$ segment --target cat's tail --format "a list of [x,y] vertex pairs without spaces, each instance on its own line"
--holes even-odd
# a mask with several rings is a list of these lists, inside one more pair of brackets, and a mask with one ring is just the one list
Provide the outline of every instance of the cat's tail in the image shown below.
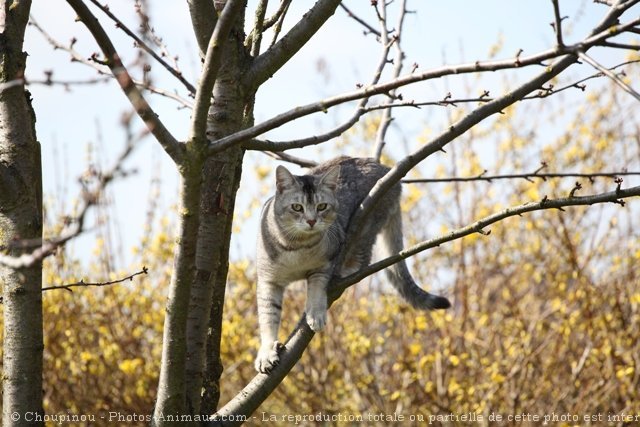
[[[399,262],[385,269],[386,274],[389,280],[399,293],[409,304],[415,308],[424,310],[445,309],[452,306],[447,298],[426,292],[417,285],[412,277],[404,260]],[[382,231],[382,248],[384,252],[384,256],[389,256],[397,254],[403,249],[402,235],[402,220],[399,205],[396,210],[389,215],[388,221]]]

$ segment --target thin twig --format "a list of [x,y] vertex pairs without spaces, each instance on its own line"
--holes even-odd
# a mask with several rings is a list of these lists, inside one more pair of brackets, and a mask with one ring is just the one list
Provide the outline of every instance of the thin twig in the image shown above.
[[[82,280],[78,282],[65,285],[61,285],[45,287],[41,288],[41,292],[52,290],[66,290],[72,292],[71,288],[76,287],[100,287],[112,285],[121,283],[128,280],[132,282],[134,277],[144,274],[148,274],[148,268],[144,265],[141,270],[120,279],[110,281],[102,282],[85,282]],[[4,303],[3,302],[3,298],[4,297],[0,296],[0,304]]]
[[269,46],[270,48],[274,46],[277,41],[281,31],[285,18],[290,6],[291,0],[288,0],[282,5],[281,12],[277,17],[278,18],[274,21],[273,30],[273,35],[272,40]]
[[583,52],[579,52],[578,55],[580,58],[604,74],[608,77],[613,80],[613,82],[621,88],[626,92],[633,96],[636,100],[640,101],[640,93],[639,93],[626,83],[618,76],[589,56]]
[[[53,48],[62,50],[68,53],[71,57],[71,61],[81,63],[94,69],[98,74],[103,75],[111,79],[117,79],[117,76],[112,73],[107,66],[99,64],[95,60],[88,59],[73,48],[75,42],[74,40],[67,46],[55,39],[39,25],[39,23],[31,16],[29,24],[36,28]],[[187,108],[192,108],[192,103],[188,100],[178,95],[177,93],[165,90],[151,85],[147,82],[133,79],[133,83],[139,88],[150,92],[157,95],[171,99],[181,104]],[[88,84],[91,80],[87,80],[86,83],[82,81],[53,81],[49,75],[43,84],[48,84],[49,81],[54,84],[71,85],[81,84]],[[29,79],[25,85],[36,84],[41,84],[40,82]],[[0,92],[3,90],[0,86]],[[99,78],[94,80],[100,81]]]
[[342,3],[340,3],[340,7],[346,12],[349,17],[353,19],[357,22],[361,24],[368,31],[365,31],[365,35],[371,33],[378,37],[381,37],[381,33],[363,19],[358,16],[354,13]]
[[75,287],[98,287],[107,286],[124,282],[128,280],[132,281],[134,277],[144,274],[148,274],[148,268],[144,265],[141,270],[120,279],[110,281],[100,282],[85,282],[83,279],[78,282],[65,285],[61,285],[45,287],[42,288],[42,291],[57,290],[61,289],[70,291]]
[[[405,55],[400,43],[400,38],[404,24],[404,20],[407,12],[406,5],[406,0],[401,0],[400,11],[395,35],[392,41],[396,54],[393,62],[394,66],[392,72],[391,78],[395,79],[399,77],[402,71]],[[374,145],[373,157],[377,160],[380,161],[384,147],[386,144],[386,137],[389,127],[394,119],[391,112],[393,107],[384,108],[382,115],[376,134]],[[382,19],[381,24],[382,40],[384,44],[389,44],[389,33],[387,29],[387,5],[383,1],[382,8]],[[396,99],[402,99],[401,96],[396,95],[396,88],[388,92],[385,103],[389,105],[393,104]]]
[[559,0],[551,0],[553,4],[554,14],[554,22],[552,25],[554,29],[556,37],[556,42],[559,47],[564,46],[563,38],[562,33],[562,28],[561,24],[563,19],[560,14],[559,4]]
[[[438,101],[429,101],[417,102],[413,100],[408,101],[396,102],[389,104],[384,103],[366,107],[364,112],[369,112],[392,107],[405,107],[420,108],[424,106],[440,106],[444,107],[451,106],[457,106],[457,104],[470,103],[487,103],[496,99],[488,96],[490,92],[486,91],[480,97],[468,98],[444,98]],[[602,71],[560,87],[546,88],[542,88],[535,94],[523,97],[522,101],[546,98],[548,97],[570,89],[578,89],[584,91],[586,88],[585,82],[594,79],[604,77]],[[608,69],[612,70],[631,64],[640,63],[640,60],[629,60]]]
[[613,48],[626,50],[639,51],[640,49],[640,45],[635,45],[627,44],[612,42],[604,42],[600,45],[604,47],[609,47]]
[[267,155],[278,160],[284,161],[290,163],[295,164],[302,167],[309,168],[317,166],[319,164],[316,162],[311,160],[305,159],[282,152],[261,151],[262,153]]
[[618,172],[580,173],[534,173],[512,174],[488,175],[483,174],[471,177],[428,178],[422,179],[404,179],[400,182],[407,184],[430,183],[470,182],[476,182],[480,181],[491,182],[495,180],[522,179],[530,181],[536,178],[542,180],[560,178],[585,178],[591,180],[595,178],[602,177],[615,178],[621,176],[640,176],[640,171],[629,172],[627,171],[620,171]]
[[[140,20],[141,32],[147,40],[152,42],[161,51],[160,56],[171,59],[173,63],[172,67],[177,73],[182,74],[178,64],[178,55],[172,55],[169,50],[167,45],[160,36],[157,35],[155,29],[150,24],[150,19],[146,10],[149,10],[148,0],[137,0],[134,9]],[[214,17],[207,16],[206,18],[213,21]]]
[[265,20],[263,26],[263,32],[270,28],[278,22],[288,9],[291,2],[291,0],[281,0],[280,5],[277,11],[270,17]]
[[186,80],[181,72],[170,65],[152,49],[139,37],[132,31],[115,15],[111,12],[108,6],[102,5],[96,0],[89,0],[95,5],[113,21],[116,23],[116,27],[121,29],[126,34],[133,39],[138,46],[154,58],[164,68],[181,82],[190,93],[195,93],[195,87],[187,80]]
[[169,131],[152,108],[147,102],[123,64],[120,57],[107,34],[93,14],[81,0],[67,0],[68,4],[73,8],[100,47],[106,59],[106,63],[137,113],[157,140],[172,159],[179,165],[182,161],[184,147]]

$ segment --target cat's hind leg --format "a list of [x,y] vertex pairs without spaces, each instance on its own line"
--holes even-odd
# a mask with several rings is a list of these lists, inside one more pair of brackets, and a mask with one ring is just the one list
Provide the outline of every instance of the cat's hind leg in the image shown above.
[[346,277],[357,272],[361,269],[369,265],[371,260],[373,247],[376,241],[376,235],[378,230],[367,230],[367,232],[359,241],[356,247],[348,253],[340,270],[340,277]]

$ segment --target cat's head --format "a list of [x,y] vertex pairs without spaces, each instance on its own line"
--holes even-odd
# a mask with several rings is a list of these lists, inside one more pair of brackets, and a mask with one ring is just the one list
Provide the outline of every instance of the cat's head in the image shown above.
[[320,233],[324,233],[335,220],[337,216],[338,201],[335,196],[335,191],[338,185],[340,170],[338,165],[319,175],[311,175],[295,176],[283,166],[279,166],[276,170],[276,182],[275,211],[279,223],[289,238],[294,239],[309,237]]

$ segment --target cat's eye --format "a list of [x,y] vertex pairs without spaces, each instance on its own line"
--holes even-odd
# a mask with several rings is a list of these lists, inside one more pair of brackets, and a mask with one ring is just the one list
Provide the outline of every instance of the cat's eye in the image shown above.
[[317,211],[325,211],[323,210],[327,209],[327,203],[321,203],[316,206]]
[[304,209],[302,205],[297,203],[295,203],[291,205],[291,207],[294,211],[298,212],[302,212]]

